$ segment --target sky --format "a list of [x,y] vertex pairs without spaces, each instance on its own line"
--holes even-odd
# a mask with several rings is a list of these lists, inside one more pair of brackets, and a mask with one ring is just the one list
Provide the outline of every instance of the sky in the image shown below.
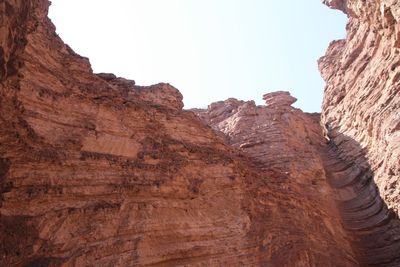
[[263,104],[262,95],[266,93],[281,90],[289,91],[299,100],[294,106],[309,112],[318,112],[321,108],[324,84],[318,70],[317,59],[324,55],[330,41],[344,38],[347,18],[343,13],[330,9],[317,0],[135,0],[53,0],[48,14],[55,25],[60,36],[75,52],[90,59],[94,72],[109,72],[125,78],[135,80],[137,85],[150,85],[165,81],[180,90],[184,97],[185,108],[204,108],[211,103],[232,97],[243,100],[255,100],[257,104]]

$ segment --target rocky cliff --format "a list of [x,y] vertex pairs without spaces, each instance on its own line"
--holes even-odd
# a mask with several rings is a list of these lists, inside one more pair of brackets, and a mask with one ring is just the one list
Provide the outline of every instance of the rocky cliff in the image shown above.
[[[399,51],[399,39],[400,1],[380,1],[332,0],[323,2],[332,8],[341,10],[349,16],[346,39],[331,42],[326,55],[319,60],[319,66],[326,85],[322,115],[320,120],[327,142],[317,150],[325,172],[325,178],[330,184],[345,227],[360,265],[365,266],[400,266],[400,220],[400,128]],[[211,104],[207,110],[197,111],[204,121],[216,130],[225,134],[229,143],[241,149],[256,161],[261,162],[263,168],[273,166],[289,174],[289,166],[296,166],[300,177],[313,177],[302,172],[316,166],[307,156],[296,154],[297,150],[305,154],[311,149],[304,146],[296,146],[290,137],[299,134],[299,127],[290,122],[291,117],[305,125],[308,131],[319,127],[312,127],[311,116],[286,108],[296,99],[283,92],[265,95],[267,107],[255,107],[254,103],[237,101],[232,99],[223,102]],[[285,106],[286,113],[281,119],[268,115],[281,108]],[[319,135],[303,135],[298,140],[312,140],[314,146]],[[277,126],[286,120],[288,127]],[[276,146],[277,136],[281,138],[280,145]]]
[[211,104],[207,110],[195,110],[200,119],[193,112],[182,110],[182,94],[168,83],[142,87],[129,80],[105,73],[93,74],[88,59],[75,54],[55,33],[55,28],[47,17],[49,2],[45,0],[2,0],[0,7],[0,266],[354,266],[361,265],[399,266],[399,230],[398,225],[399,199],[399,146],[397,68],[397,1],[366,2],[364,6],[357,1],[326,1],[329,6],[341,9],[350,16],[348,39],[332,43],[326,56],[320,60],[320,67],[327,84],[323,114],[307,114],[290,106],[297,100],[284,91],[265,95],[266,107],[234,99]]
[[[400,76],[398,69],[400,62],[399,49],[400,1],[368,1],[364,4],[360,1],[346,1],[346,7],[342,10],[348,13],[350,17],[347,29],[347,39],[332,42],[329,47],[326,56],[320,59],[319,64],[321,72],[327,83],[324,100],[322,121],[328,134],[334,139],[344,138],[343,136],[354,139],[366,153],[375,174],[375,179],[384,198],[391,208],[399,215],[400,187],[398,178],[400,174],[400,116],[399,112],[400,102],[400,92],[399,88]],[[340,143],[339,139],[336,143]]]
[[[400,2],[395,0],[367,1],[354,0],[340,1],[324,1],[332,7],[344,11],[349,17],[346,40],[332,41],[325,56],[319,60],[319,66],[326,85],[323,105],[322,122],[326,135],[332,142],[336,155],[342,162],[341,167],[336,166],[334,186],[339,190],[338,198],[343,201],[341,205],[347,227],[356,235],[359,243],[369,243],[369,249],[360,251],[366,264],[382,264],[386,266],[400,266],[400,227],[398,218],[400,214],[400,77],[399,69],[400,63],[400,23]],[[336,179],[342,175],[344,179]]]
[[168,83],[141,88],[132,81],[116,77],[111,74],[93,74],[88,60],[76,54],[60,40],[47,16],[48,2],[44,0],[7,0],[0,3],[1,84],[0,91],[0,186],[1,190],[0,229],[1,236],[0,251],[1,266],[172,266],[180,265],[215,266],[293,266],[320,265],[335,266],[338,258],[343,266],[354,265],[354,256],[344,236],[343,230],[334,218],[334,209],[325,211],[317,208],[318,204],[312,202],[314,191],[320,190],[307,183],[310,197],[297,189],[289,190],[288,175],[272,170],[262,171],[252,161],[229,146],[191,112],[182,111],[182,95]]
[[347,39],[332,42],[329,47],[326,56],[320,59],[319,64],[323,76],[327,83],[324,100],[322,121],[325,126],[327,135],[331,137],[337,144],[343,143],[340,147],[346,150],[352,150],[353,148],[345,146],[345,139],[350,138],[360,144],[360,149],[365,152],[375,174],[375,179],[385,202],[400,216],[400,178],[400,108],[400,76],[398,68],[400,64],[399,43],[400,1],[367,1],[368,5],[364,5],[359,1],[347,1],[347,6],[344,10],[351,16],[347,29]]
[[[322,218],[326,222],[332,222],[337,230],[341,223],[347,232],[347,237],[356,256],[358,264],[362,266],[399,266],[399,244],[398,236],[400,228],[400,222],[381,197],[373,179],[374,171],[368,163],[366,154],[361,152],[358,143],[354,140],[346,139],[346,144],[352,147],[352,151],[343,151],[340,144],[336,144],[336,140],[323,137],[320,125],[320,114],[308,114],[289,106],[297,100],[287,92],[277,92],[264,95],[267,106],[256,106],[252,100],[247,102],[231,99],[211,104],[206,110],[193,110],[200,118],[217,132],[222,133],[228,143],[241,150],[254,161],[259,168],[266,171],[273,170],[282,175],[276,182],[282,186],[276,191],[284,190],[291,200],[296,200],[296,212],[290,216],[296,221],[296,214],[311,211],[316,214],[323,210]],[[313,229],[304,224],[301,228],[308,237],[312,234]],[[303,218],[295,223],[299,225],[308,220]],[[308,201],[317,205],[313,206],[306,205]],[[340,216],[336,211],[335,206],[339,208]],[[316,216],[313,220],[322,219]]]
[[[334,197],[327,181],[322,155],[326,147],[319,122],[320,114],[307,114],[290,106],[297,100],[287,92],[277,92],[264,95],[267,106],[256,106],[254,101],[240,101],[232,98],[225,101],[213,103],[205,110],[197,109],[193,111],[202,119],[205,124],[209,125],[217,132],[222,133],[227,143],[240,150],[252,160],[261,171],[268,172],[272,171],[279,174],[276,179],[269,181],[275,192],[283,192],[287,198],[280,198],[280,203],[289,208],[285,212],[292,222],[294,227],[302,236],[301,243],[307,241],[307,246],[316,247],[330,239],[325,232],[325,227],[336,240],[350,252],[351,250],[347,245],[346,235],[341,227],[341,221],[334,202]],[[332,259],[332,254],[316,265],[326,265]],[[334,248],[330,248],[324,247],[332,252]],[[335,264],[346,264],[340,261]],[[315,228],[318,224],[323,227]],[[322,255],[324,251],[317,252]]]

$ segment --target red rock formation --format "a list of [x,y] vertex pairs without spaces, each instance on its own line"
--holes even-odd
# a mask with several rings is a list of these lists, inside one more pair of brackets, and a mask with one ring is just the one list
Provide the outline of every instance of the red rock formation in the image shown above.
[[266,102],[267,106],[270,107],[282,109],[286,107],[290,109],[290,106],[297,101],[297,99],[291,96],[289,92],[282,91],[278,91],[278,92],[269,93],[264,95],[263,98]]
[[331,140],[333,155],[328,164],[331,171],[331,180],[338,193],[338,197],[346,226],[355,237],[355,242],[360,251],[358,252],[361,263],[377,266],[400,266],[400,225],[399,221],[400,207],[400,103],[399,43],[400,2],[396,0],[366,1],[357,0],[337,1],[326,1],[331,7],[338,8],[348,14],[347,39],[332,42],[325,56],[319,60],[320,71],[327,84],[324,98],[322,118],[326,134]]
[[302,186],[283,183],[287,178],[284,174],[269,170],[260,171],[250,160],[225,144],[191,112],[182,111],[181,94],[166,83],[145,88],[136,86],[134,82],[106,74],[93,75],[87,59],[77,55],[56,36],[53,26],[47,17],[48,2],[44,0],[7,0],[0,3],[0,82],[0,266],[173,266],[180,265],[203,266],[337,266],[337,258],[344,267],[354,265],[353,255],[337,222],[328,220],[332,210],[317,209],[318,204],[312,202],[314,192],[321,190],[309,183],[303,185],[309,193],[302,195],[300,190],[288,188]]
[[400,120],[399,109],[400,97],[398,64],[400,60],[398,48],[396,48],[397,36],[395,29],[398,25],[396,18],[393,27],[384,27],[387,14],[397,14],[397,4],[387,7],[384,0],[379,6],[374,0],[374,5],[365,10],[355,8],[357,1],[350,1],[349,7],[358,17],[350,17],[348,28],[347,39],[334,42],[330,45],[326,56],[320,59],[320,68],[327,85],[325,91],[323,120],[334,139],[339,135],[345,135],[357,141],[366,152],[371,165],[376,175],[376,180],[382,195],[396,212],[400,215],[400,179],[394,179],[400,177]]
[[[307,246],[317,251],[321,258],[315,262],[317,266],[326,266],[334,258],[339,259],[332,255],[336,249],[334,243],[339,244],[348,251],[350,256],[351,250],[348,246],[341,224],[340,217],[335,207],[334,199],[326,178],[324,166],[321,155],[326,146],[319,123],[319,114],[308,114],[289,106],[297,100],[287,92],[277,92],[264,95],[267,106],[256,106],[254,101],[241,101],[234,99],[212,103],[207,110],[194,110],[202,120],[216,131],[223,133],[228,143],[241,150],[252,159],[260,169],[267,172],[273,170],[281,174],[269,182],[276,192],[284,192],[286,197],[279,197],[281,204],[290,208],[285,212],[292,222],[297,234],[291,233],[288,240],[307,241]],[[351,265],[351,261],[335,260],[337,265]],[[282,214],[276,214],[275,218],[279,218]],[[297,235],[302,238],[297,240]],[[321,246],[324,242],[327,246]],[[325,255],[324,251],[330,251]],[[328,231],[324,230],[325,226]]]
[[88,61],[72,52],[55,34],[54,27],[46,17],[48,1],[19,1],[0,2],[1,55],[0,120],[0,178],[1,198],[0,221],[0,266],[45,266],[49,265],[84,266],[111,266],[200,264],[207,265],[256,265],[259,260],[257,253],[249,253],[258,245],[250,239],[249,229],[252,225],[245,205],[248,180],[268,177],[259,175],[236,159],[232,149],[224,145],[189,112],[183,112],[180,94],[169,85],[158,85],[147,88],[136,87],[133,82],[107,75],[93,75]]
[[[399,157],[398,22],[398,1],[325,1],[332,7],[344,10],[350,17],[347,40],[333,42],[324,58],[320,60],[321,71],[327,83],[322,119],[329,144],[322,137],[318,114],[307,114],[289,106],[296,100],[285,92],[264,95],[267,106],[231,99],[210,105],[209,109],[196,111],[214,130],[206,126],[191,112],[182,110],[182,95],[167,83],[142,88],[133,81],[106,74],[93,74],[88,60],[76,54],[56,36],[54,27],[47,17],[48,0],[2,0],[0,6],[0,266],[292,266],[357,266],[356,255],[361,264],[399,266],[399,232]],[[333,200],[338,200],[339,212]]]

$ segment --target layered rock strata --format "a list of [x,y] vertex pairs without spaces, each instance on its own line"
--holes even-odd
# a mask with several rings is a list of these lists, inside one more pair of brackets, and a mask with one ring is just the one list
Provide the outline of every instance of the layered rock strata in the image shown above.
[[[182,110],[182,94],[168,83],[142,87],[129,80],[110,74],[93,74],[88,60],[76,54],[56,36],[54,27],[47,17],[48,2],[44,0],[4,0],[0,5],[0,266],[317,266],[399,266],[400,129],[399,116],[399,3],[395,0],[368,1],[354,0],[325,0],[329,6],[343,11],[350,16],[347,39],[333,42],[319,64],[323,77],[327,81],[322,118],[317,114],[307,114],[290,106],[296,99],[283,91],[264,95],[267,106],[257,106],[253,103],[231,99],[211,104],[207,110],[195,110],[203,122],[190,112]],[[325,133],[325,138],[321,135],[320,119]]]
[[[315,157],[316,167],[306,173],[314,175],[310,178],[297,175],[299,164],[292,164],[285,174],[278,169],[261,168],[247,157],[228,146],[209,128],[190,112],[182,111],[182,97],[176,89],[167,84],[139,87],[132,81],[116,77],[110,74],[93,74],[88,60],[76,54],[60,40],[47,16],[48,0],[7,0],[0,3],[0,160],[0,266],[271,266],[355,266],[354,257],[329,201],[325,204],[315,196],[330,196],[318,171],[323,171]],[[314,159],[310,149],[308,159]],[[292,182],[296,176],[300,182]],[[323,204],[326,210],[319,208]]]
[[[327,81],[323,105],[322,122],[326,129],[326,133],[340,149],[351,155],[363,150],[374,173],[374,179],[384,201],[400,216],[400,92],[400,74],[398,69],[400,60],[399,49],[396,44],[398,36],[397,31],[400,18],[398,14],[400,10],[398,1],[367,1],[368,4],[362,4],[363,1],[347,1],[347,12],[349,16],[346,39],[332,42],[325,56],[319,60],[319,64],[323,78]],[[349,137],[359,144],[359,148],[351,146],[346,141]]]
[[333,172],[335,177],[333,183],[340,186],[339,194],[344,220],[349,222],[347,226],[361,246],[361,262],[375,266],[399,266],[400,254],[399,242],[400,186],[400,102],[399,42],[400,2],[395,0],[367,1],[356,0],[338,1],[325,1],[330,6],[341,10],[349,16],[346,39],[332,42],[329,47],[325,56],[319,60],[319,66],[326,85],[323,105],[322,122],[326,135],[334,146],[336,162]]
[[[286,92],[277,92],[264,95],[267,106],[256,106],[252,100],[247,102],[231,99],[211,104],[207,110],[195,110],[199,117],[216,131],[224,134],[227,142],[242,151],[253,159],[262,170],[274,170],[285,175],[285,181],[278,180],[286,186],[285,192],[297,191],[308,196],[316,205],[315,210],[324,209],[327,221],[333,222],[340,217],[335,211],[335,206],[331,201],[333,197],[343,219],[335,222],[342,223],[347,231],[347,235],[356,254],[358,263],[362,266],[400,266],[400,221],[394,211],[390,209],[379,194],[379,190],[374,180],[375,174],[363,150],[357,142],[349,138],[341,137],[339,145],[334,142],[339,139],[329,133],[326,139],[322,137],[319,121],[319,114],[308,114],[289,106],[296,100]],[[319,190],[314,192],[309,190],[310,185]],[[344,145],[352,150],[343,150]],[[300,204],[297,208],[299,212],[302,208]]]
[[[206,124],[211,126],[217,132],[222,133],[227,143],[239,149],[252,159],[261,170],[267,172],[272,170],[280,174],[275,180],[270,180],[271,186],[278,192],[285,192],[287,199],[281,199],[282,204],[293,207],[285,212],[296,227],[302,237],[302,240],[313,243],[312,247],[317,247],[317,243],[327,242],[327,237],[323,232],[322,228],[315,230],[315,224],[325,225],[329,230],[332,237],[342,244],[348,244],[341,226],[341,220],[337,210],[332,192],[328,184],[323,161],[323,152],[326,146],[326,141],[322,134],[319,122],[320,114],[308,114],[290,106],[297,100],[287,92],[281,91],[267,94],[263,97],[266,101],[267,106],[256,106],[254,101],[242,101],[231,98],[227,100],[210,104],[206,110],[197,109],[193,110]],[[327,256],[316,265],[326,265],[333,255]],[[355,264],[355,262],[338,260],[337,265]],[[303,218],[301,214],[309,214]],[[347,246],[347,252],[352,250]],[[322,250],[317,253],[324,254]],[[316,215],[310,217],[310,213]],[[312,218],[312,222],[306,218]]]
[[114,266],[199,264],[208,265],[257,265],[257,254],[250,252],[255,244],[250,242],[247,234],[251,225],[248,212],[244,210],[246,176],[259,177],[259,175],[239,162],[231,149],[221,143],[210,130],[205,129],[192,114],[181,111],[181,96],[169,85],[157,85],[150,88],[139,88],[132,82],[109,75],[93,75],[88,60],[75,54],[55,36],[54,27],[46,17],[48,1],[1,1],[1,72],[0,102],[0,175],[1,193],[0,226],[0,266]]
[[[341,212],[344,225],[348,232],[352,240],[353,247],[356,252],[357,258],[361,266],[400,266],[400,221],[394,212],[390,210],[379,194],[378,189],[373,179],[374,174],[362,155],[358,155],[352,159],[332,142],[331,142],[326,151],[324,159],[325,168],[327,172],[327,178],[333,188],[335,188],[335,196]],[[346,142],[355,142],[349,140]]]

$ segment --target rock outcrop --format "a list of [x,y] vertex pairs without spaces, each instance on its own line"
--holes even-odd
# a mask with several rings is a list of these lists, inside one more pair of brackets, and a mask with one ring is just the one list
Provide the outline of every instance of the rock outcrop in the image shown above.
[[[340,232],[338,225],[343,224],[356,255],[357,261],[361,266],[400,266],[400,260],[400,221],[391,207],[381,197],[374,179],[376,170],[369,164],[368,155],[358,142],[340,133],[332,131],[329,124],[326,129],[327,139],[322,137],[319,114],[308,114],[289,106],[296,100],[287,92],[276,92],[263,96],[268,106],[256,106],[252,100],[247,102],[231,99],[211,104],[207,110],[194,110],[202,120],[216,131],[222,133],[228,143],[244,152],[263,170],[273,170],[282,175],[278,181],[292,200],[297,199],[296,212],[313,211],[316,215],[313,219],[333,222],[337,237]],[[302,224],[301,228],[305,236],[310,236],[313,230]],[[297,220],[296,213],[290,215],[297,226],[307,219]],[[339,217],[332,202],[334,198],[343,220],[337,221]],[[313,237],[319,242],[326,237]],[[313,207],[306,204],[308,201],[317,205]],[[381,179],[385,181],[391,176],[386,176]],[[381,161],[392,159],[391,155]],[[322,208],[323,214],[318,213]],[[345,240],[346,235],[341,233]],[[399,205],[395,201],[394,206]]]
[[[400,59],[399,50],[396,46],[397,40],[396,28],[398,25],[397,16],[393,15],[392,27],[384,27],[385,15],[399,13],[398,2],[388,5],[388,1],[381,1],[380,6],[377,1],[369,1],[370,5],[366,10],[361,9],[360,1],[347,1],[357,17],[350,17],[348,28],[347,39],[333,42],[330,46],[325,57],[321,58],[319,63],[322,74],[327,83],[324,100],[322,121],[326,128],[327,134],[338,144],[345,149],[357,154],[357,150],[364,150],[375,174],[375,179],[383,197],[390,206],[400,216],[400,113],[400,92],[399,88],[400,76],[398,68]],[[345,145],[346,138],[351,138],[360,144],[360,149],[354,149]]]
[[337,221],[330,221],[333,210],[321,210],[311,200],[318,189],[309,183],[303,185],[310,192],[304,195],[298,189],[289,189],[288,177],[277,170],[259,169],[253,161],[229,146],[191,112],[183,111],[180,93],[170,85],[162,84],[140,88],[134,82],[108,74],[93,74],[88,59],[75,54],[55,33],[55,29],[47,17],[48,0],[7,0],[0,3],[0,82],[0,266],[234,266],[301,266],[314,265],[336,266],[339,258],[341,266],[354,266],[354,256]]
[[[227,100],[210,104],[207,110],[193,110],[204,122],[212,127],[215,131],[223,134],[227,143],[242,151],[254,161],[258,168],[265,172],[273,171],[280,174],[275,180],[269,181],[275,192],[284,192],[287,198],[279,198],[283,205],[289,207],[285,212],[290,219],[297,234],[290,233],[289,240],[300,236],[299,243],[307,242],[306,246],[318,251],[319,256],[326,255],[314,263],[318,266],[327,266],[335,253],[334,243],[338,244],[348,252],[348,258],[351,254],[351,250],[341,225],[341,221],[334,202],[335,198],[327,182],[323,160],[321,154],[326,146],[319,122],[320,118],[319,114],[308,114],[290,106],[297,100],[287,92],[280,91],[263,95],[268,106],[256,106],[254,101],[240,101],[232,98]],[[340,259],[335,264],[340,266],[353,265],[352,261]],[[327,245],[322,247],[323,242]]]
[[93,75],[87,59],[77,55],[56,36],[54,27],[47,18],[48,1],[17,0],[0,2],[1,85],[0,95],[0,266],[81,266],[206,265],[257,265],[259,261],[258,245],[250,232],[258,224],[250,220],[250,202],[248,197],[251,181],[268,179],[268,174],[258,174],[230,148],[225,145],[191,113],[182,111],[181,95],[169,85],[161,84],[147,88],[137,87],[133,82],[105,74]]
[[162,83],[160,84],[149,86],[139,86],[135,85],[135,81],[117,77],[113,74],[101,73],[96,75],[109,83],[110,86],[114,86],[117,90],[121,91],[122,96],[146,102],[150,105],[153,105],[153,107],[162,106],[169,108],[180,110],[183,108],[183,97],[181,93],[175,88],[171,85]]
[[336,162],[333,167],[331,182],[338,191],[337,195],[342,211],[346,226],[355,237],[361,263],[365,265],[382,266],[400,266],[400,225],[399,221],[400,209],[400,74],[399,38],[400,2],[395,0],[370,1],[348,0],[346,1],[327,1],[332,7],[340,9],[349,15],[346,40],[332,41],[325,56],[319,60],[319,66],[323,77],[327,84],[324,97],[322,119],[326,135],[331,141],[331,148],[335,155],[328,165],[332,166],[332,161]]
[[289,94],[291,93],[284,91],[279,91],[277,92],[269,93],[264,95],[262,100],[265,100],[268,107],[274,108],[278,108],[282,109],[285,107],[289,108],[293,104],[298,100]]
[[264,95],[266,106],[256,106],[253,101],[240,101],[233,98],[212,104],[205,110],[183,111],[182,94],[170,84],[164,84],[142,87],[129,80],[105,73],[93,74],[89,60],[76,54],[55,34],[55,27],[47,17],[49,2],[45,0],[2,0],[0,7],[0,266],[357,266],[361,265],[400,266],[400,222],[400,120],[399,27],[400,9],[398,0],[365,1],[357,0],[324,0],[330,7],[342,10],[349,16],[347,39],[332,42],[325,57],[319,61],[321,72],[327,83],[322,114],[308,114],[290,106],[297,100],[287,92],[281,91]]

